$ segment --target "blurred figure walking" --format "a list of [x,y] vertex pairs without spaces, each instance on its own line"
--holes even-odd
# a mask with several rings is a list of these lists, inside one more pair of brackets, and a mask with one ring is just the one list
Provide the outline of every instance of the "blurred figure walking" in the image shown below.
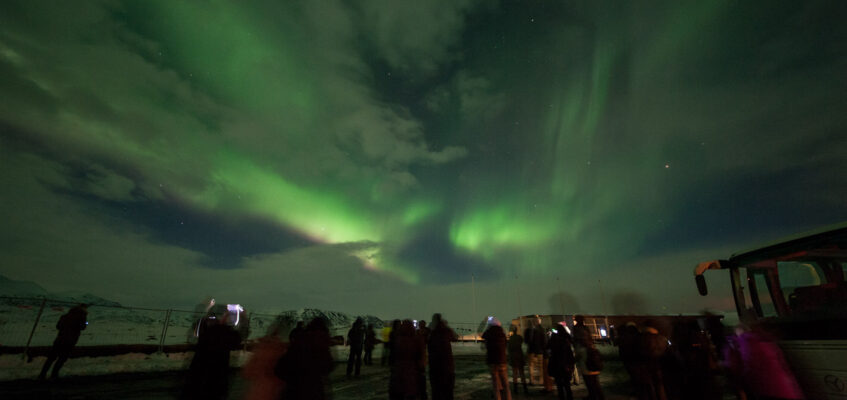
[[495,400],[500,400],[502,399],[511,400],[511,392],[509,388],[508,381],[506,350],[506,337],[500,322],[495,317],[488,317],[487,323],[488,327],[482,336],[486,350],[486,362],[490,368]]
[[283,398],[294,400],[323,400],[331,397],[331,389],[328,376],[334,367],[334,362],[330,350],[330,336],[326,321],[321,318],[314,318],[305,328],[302,334],[292,343],[284,356],[280,359],[275,368],[275,374],[286,382]]
[[72,308],[66,314],[62,315],[56,325],[56,329],[59,331],[38,378],[42,380],[46,378],[47,373],[50,369],[51,365],[55,362],[51,375],[51,379],[58,379],[59,371],[67,360],[73,348],[77,343],[82,331],[86,329],[87,325],[87,304],[80,304]]
[[551,337],[548,343],[548,348],[550,352],[549,365],[548,369],[551,376],[554,377],[557,386],[558,398],[561,400],[573,400],[573,396],[571,388],[571,379],[573,376],[575,365],[575,359],[573,351],[571,347],[572,343],[571,337],[561,325]]
[[510,328],[510,335],[507,343],[509,362],[512,368],[513,391],[517,393],[517,388],[518,376],[520,376],[521,381],[525,394],[529,394],[528,390],[524,368],[525,366],[525,359],[522,348],[523,342],[523,337],[518,332],[518,327],[513,324]]
[[383,349],[381,357],[381,365],[391,365],[391,355],[392,339],[395,333],[395,331],[400,325],[401,321],[396,319],[392,321],[391,326],[384,327],[382,331],[383,337]]
[[274,374],[274,368],[277,363],[286,352],[288,345],[281,340],[278,323],[271,327],[269,334],[259,339],[254,347],[251,357],[242,369],[242,376],[251,383],[243,400],[276,400],[280,399],[286,383]]
[[347,337],[347,344],[350,348],[347,364],[346,376],[350,377],[355,365],[355,376],[359,376],[362,363],[362,354],[365,338],[364,322],[361,318],[357,318],[348,332]]
[[368,324],[365,331],[364,354],[364,364],[369,366],[373,365],[372,354],[374,349],[376,345],[379,341],[376,337],[376,333],[372,324]]
[[602,369],[602,359],[600,353],[595,347],[593,341],[590,336],[587,337],[582,334],[583,339],[582,343],[574,342],[574,354],[577,368],[581,371],[582,376],[588,391],[588,400],[604,400],[605,398],[599,382],[599,376]]
[[453,394],[455,382],[455,369],[452,351],[452,342],[458,339],[456,333],[448,326],[447,321],[442,318],[441,314],[433,314],[432,321],[433,326],[428,344],[429,364],[429,375],[430,379],[432,400],[453,400]]
[[725,347],[728,353],[725,358],[729,364],[729,369],[735,373],[736,381],[740,383],[740,398],[746,394],[746,398],[753,400],[804,399],[801,389],[773,335],[765,330],[759,325],[754,325],[750,329],[740,328],[736,329],[737,336],[729,338],[729,344]]

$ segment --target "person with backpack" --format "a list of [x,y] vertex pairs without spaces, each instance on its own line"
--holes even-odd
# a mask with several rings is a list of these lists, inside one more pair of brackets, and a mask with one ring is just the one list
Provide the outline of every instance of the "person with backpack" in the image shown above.
[[592,339],[589,337],[583,337],[582,342],[575,343],[575,359],[577,368],[581,371],[585,384],[588,390],[588,399],[593,400],[604,400],[605,398],[599,382],[599,376],[603,366],[602,358],[595,346]]
[[81,304],[70,309],[66,314],[62,315],[57,323],[56,328],[59,332],[48,355],[48,357],[38,377],[41,380],[45,379],[48,371],[55,360],[51,376],[52,379],[58,379],[58,375],[59,371],[67,360],[73,348],[77,343],[82,331],[86,329],[87,325],[87,304]]

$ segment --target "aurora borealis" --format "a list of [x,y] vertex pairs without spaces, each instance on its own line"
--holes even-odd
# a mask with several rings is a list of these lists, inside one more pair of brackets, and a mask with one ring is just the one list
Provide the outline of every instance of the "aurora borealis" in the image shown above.
[[[698,297],[690,274],[695,264],[801,231],[847,220],[847,27],[847,7],[837,2],[666,1],[641,4],[589,1],[330,1],[58,2],[5,1],[0,7],[0,173],[2,185],[0,273],[11,278],[33,280],[52,290],[83,290],[135,306],[189,305],[210,294],[259,309],[316,307],[391,317],[422,317],[438,311],[454,321],[478,319],[483,313],[556,312],[555,294],[563,290],[575,312],[695,312],[706,308],[731,309],[720,299]],[[472,275],[478,316],[470,309]],[[709,282],[720,292],[718,276]]]

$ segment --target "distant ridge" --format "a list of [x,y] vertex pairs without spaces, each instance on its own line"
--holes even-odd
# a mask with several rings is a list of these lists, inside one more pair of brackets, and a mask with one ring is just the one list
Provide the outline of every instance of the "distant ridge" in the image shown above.
[[33,281],[14,280],[0,274],[0,296],[4,296],[22,298],[46,298],[50,300],[54,300],[75,303],[82,303],[94,305],[109,306],[121,306],[120,303],[103,298],[89,293],[85,293],[77,291],[68,291],[56,293],[51,293]]

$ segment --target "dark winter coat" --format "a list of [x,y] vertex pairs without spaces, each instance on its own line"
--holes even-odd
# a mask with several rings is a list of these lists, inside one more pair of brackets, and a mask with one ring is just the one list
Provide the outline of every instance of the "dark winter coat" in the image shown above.
[[451,342],[457,339],[457,335],[446,324],[440,323],[435,326],[432,330],[428,344],[429,366],[430,374],[437,374],[441,373],[454,374],[455,370]]
[[583,345],[588,346],[587,342],[592,341],[592,336],[588,328],[583,324],[579,324],[574,326],[572,333],[573,333],[572,338],[574,343],[578,345]]
[[365,330],[364,326],[360,323],[354,323],[350,330],[348,331],[347,338],[348,345],[354,348],[362,349],[365,338]]
[[280,359],[275,368],[275,374],[287,383],[285,394],[286,399],[320,400],[327,398],[330,391],[329,386],[328,376],[334,367],[334,363],[330,350],[330,336],[325,324],[313,321],[291,345],[287,353]]
[[628,325],[623,327],[619,332],[617,342],[620,358],[624,365],[628,367],[633,363],[638,361],[638,349],[639,333],[636,327],[632,325]]
[[484,340],[486,348],[486,364],[493,365],[506,364],[506,336],[501,326],[492,325],[483,333],[482,338]]
[[187,391],[189,398],[208,399],[221,398],[227,392],[229,375],[230,351],[238,348],[241,342],[239,334],[230,326],[222,323],[214,323],[207,326],[201,331],[196,347],[194,356],[190,364]]
[[409,396],[414,396],[419,393],[421,376],[420,372],[424,365],[424,355],[423,343],[416,335],[410,320],[402,324],[395,336],[392,349],[393,361],[391,368],[389,387],[389,393],[391,398],[405,398]]
[[523,337],[515,333],[508,339],[507,345],[509,360],[509,364],[517,368],[523,368],[525,364],[525,359],[522,348],[523,342]]
[[658,370],[660,365],[661,360],[665,354],[668,348],[668,342],[667,338],[659,334],[657,330],[653,328],[648,327],[643,329],[639,337],[638,346],[638,355],[642,363],[652,370],[653,369]]
[[571,347],[571,336],[564,331],[561,331],[556,334],[552,335],[548,343],[548,347],[550,354],[548,367],[549,375],[558,378],[567,378],[572,374],[575,366],[575,359],[573,351]]
[[525,332],[524,339],[527,345],[527,353],[532,354],[543,354],[546,347],[546,336],[542,327],[538,326],[529,328]]
[[365,334],[364,348],[367,350],[372,350],[378,342],[376,335],[373,329],[366,329]]
[[56,344],[73,347],[76,344],[81,334],[81,331],[86,329],[87,325],[87,312],[82,306],[78,306],[71,309],[59,319],[55,328],[60,330],[54,343]]

